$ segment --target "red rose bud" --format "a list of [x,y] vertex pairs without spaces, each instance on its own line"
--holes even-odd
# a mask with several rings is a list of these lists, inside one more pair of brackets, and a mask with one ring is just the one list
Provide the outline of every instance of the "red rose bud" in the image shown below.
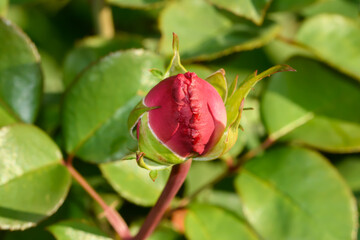
[[176,154],[184,158],[194,156],[203,155],[217,143],[225,130],[227,118],[226,117],[226,110],[222,99],[214,87],[204,80],[198,77],[195,73],[189,72],[170,77],[162,81],[152,89],[144,99],[144,105],[147,107],[159,107],[149,111],[149,127],[159,141]]
[[[178,37],[174,34],[173,48],[174,54],[166,73],[162,75],[160,70],[152,69],[152,73],[157,76],[170,76],[155,86],[130,114],[128,121],[128,129],[133,136],[136,130],[138,145],[138,150],[136,154],[137,161],[140,166],[150,170],[162,169],[185,161],[189,158],[204,161],[218,158],[230,150],[237,140],[239,126],[245,97],[257,82],[263,78],[277,72],[286,71],[295,71],[291,67],[284,65],[277,65],[259,74],[256,71],[239,84],[237,84],[237,77],[228,89],[224,70],[222,69],[212,74],[204,80],[198,77],[195,73],[187,72],[180,62]],[[126,157],[126,159],[134,158],[135,153]]]

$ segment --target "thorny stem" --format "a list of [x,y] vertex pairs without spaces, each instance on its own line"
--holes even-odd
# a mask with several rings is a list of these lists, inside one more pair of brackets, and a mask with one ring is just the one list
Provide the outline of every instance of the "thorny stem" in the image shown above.
[[192,159],[190,159],[183,163],[173,166],[172,170],[167,183],[156,204],[151,210],[141,228],[138,233],[132,240],[142,240],[147,239],[155,229],[161,220],[171,201],[179,190],[183,183],[186,177],[191,165]]
[[63,161],[63,164],[68,170],[72,176],[84,189],[102,208],[104,211],[104,213],[109,222],[117,233],[121,238],[123,240],[132,240],[129,229],[125,221],[124,220],[116,210],[108,206],[105,202],[99,195],[89,184],[83,176],[72,166],[72,162],[73,156],[71,155],[70,154],[66,161],[67,162]]

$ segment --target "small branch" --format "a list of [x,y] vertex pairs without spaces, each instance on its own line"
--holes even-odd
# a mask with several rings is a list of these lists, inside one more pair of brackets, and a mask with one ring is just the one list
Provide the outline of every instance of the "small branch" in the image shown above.
[[91,4],[92,8],[94,22],[96,34],[107,38],[111,38],[113,37],[115,33],[113,19],[111,8],[107,5],[106,4],[104,0],[91,0]]
[[156,204],[151,210],[141,228],[138,233],[133,240],[143,240],[148,238],[155,229],[161,220],[171,201],[179,190],[183,183],[186,177],[191,165],[192,159],[190,159],[183,163],[173,166],[170,176],[167,183]]
[[276,140],[270,137],[268,137],[262,144],[246,153],[240,157],[238,161],[235,165],[228,168],[220,175],[216,178],[201,187],[193,193],[188,197],[181,200],[178,207],[177,206],[174,210],[183,208],[184,207],[201,192],[206,189],[213,186],[228,176],[235,173],[242,167],[245,162],[255,157],[262,152],[268,148],[272,145],[273,145]]
[[89,184],[83,176],[73,167],[71,163],[72,163],[73,156],[70,155],[67,159],[65,163],[65,161],[63,161],[63,165],[66,166],[66,167],[72,176],[97,203],[101,206],[104,211],[104,213],[109,222],[121,238],[123,240],[129,240],[131,239],[131,235],[127,225],[123,218],[121,217],[117,211],[107,205],[103,199],[100,196]]
[[262,144],[255,148],[247,152],[247,153],[240,157],[236,165],[228,170],[232,173],[238,171],[240,167],[242,167],[245,162],[255,157],[261,153],[275,143],[276,140],[270,137],[268,137]]

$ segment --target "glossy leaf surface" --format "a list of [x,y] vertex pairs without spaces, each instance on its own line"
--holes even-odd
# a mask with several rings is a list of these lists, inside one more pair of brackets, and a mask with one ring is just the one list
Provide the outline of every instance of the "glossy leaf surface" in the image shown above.
[[137,8],[147,8],[157,6],[165,2],[164,0],[107,0],[108,3],[122,7]]
[[77,45],[66,57],[64,64],[64,75],[63,79],[65,86],[68,86],[75,80],[76,76],[93,62],[106,55],[110,53],[121,49],[134,48],[138,48],[142,47],[140,39],[136,38],[132,38],[128,36],[117,36],[112,39],[108,39],[100,37],[89,37],[84,39],[80,42]]
[[[160,44],[160,52],[171,56],[171,44],[172,32],[175,32],[181,40],[181,55],[183,59],[191,59],[204,60],[213,59],[220,56],[229,54],[233,52],[253,49],[260,47],[276,36],[279,29],[276,25],[270,22],[266,22],[259,28],[255,24],[239,19],[235,21],[231,20],[228,16],[222,14],[213,6],[202,0],[197,0],[196,4],[188,0],[187,1],[175,2],[168,4],[161,14],[160,19],[160,29],[162,34],[162,38]],[[186,15],[182,14],[186,11]]]
[[0,133],[0,228],[18,230],[27,228],[36,225],[38,222],[51,215],[58,209],[64,200],[67,194],[71,180],[69,174],[66,169],[61,163],[62,156],[60,150],[50,138],[43,132],[39,129],[30,125],[19,124],[1,128]]
[[39,108],[42,91],[42,75],[40,67],[40,57],[34,45],[26,35],[8,20],[0,17],[0,103],[0,125],[2,126],[16,122],[21,122],[32,123],[35,119]]
[[168,170],[158,171],[157,177],[155,181],[152,180],[149,175],[149,171],[138,166],[135,160],[122,160],[100,165],[101,170],[104,176],[109,182],[116,191],[123,197],[129,201],[139,205],[146,206],[150,206],[154,205],[161,192],[164,187],[170,172]]
[[163,68],[163,62],[161,58],[154,54],[143,50],[130,50],[114,53],[104,58],[83,73],[65,94],[63,109],[63,115],[64,133],[67,152],[74,154],[86,160],[93,162],[103,162],[112,159],[119,159],[128,153],[130,149],[134,147],[135,143],[131,138],[127,130],[127,121],[129,114],[133,108],[145,94],[148,90],[156,84],[158,80],[152,76],[149,70],[155,67],[161,69]]
[[241,220],[235,216],[231,213],[223,209],[209,205],[204,204],[204,205],[197,204],[192,206],[188,210],[186,215],[185,226],[185,233],[189,240],[201,240],[205,239],[208,240],[217,239],[230,240],[235,239],[250,240],[254,240],[258,239],[254,232]]
[[259,25],[263,22],[265,15],[266,11],[272,0],[259,0],[261,1],[255,0],[210,0],[210,2],[214,4],[220,8],[223,8],[235,14],[248,19]]
[[360,86],[353,80],[313,60],[302,58],[295,58],[287,62],[297,69],[297,73],[284,73],[277,75],[271,79],[266,92],[263,97],[261,108],[265,124],[271,136],[275,139],[281,136],[285,135],[284,140],[290,140],[312,146],[330,152],[353,152],[360,151],[360,112],[356,110],[360,101]]
[[110,240],[112,239],[95,227],[89,225],[85,223],[78,221],[65,221],[50,226],[48,229],[55,237],[58,240],[75,240],[79,239],[84,240]]
[[247,163],[236,179],[235,185],[242,200],[244,213],[250,223],[261,236],[266,239],[300,239],[304,240],[321,239],[337,240],[344,239],[354,239],[357,228],[357,216],[355,202],[349,189],[339,174],[324,157],[313,151],[300,148],[276,148]]
[[360,157],[358,156],[353,156],[351,157],[347,157],[341,161],[337,164],[336,165],[337,168],[340,173],[346,181],[351,189],[355,192],[360,191]]
[[324,14],[313,17],[306,21],[299,30],[296,39],[301,43],[311,48],[314,53],[323,61],[335,68],[355,78],[360,81],[360,50],[359,46],[360,42],[360,24],[357,22],[339,15],[328,15]]

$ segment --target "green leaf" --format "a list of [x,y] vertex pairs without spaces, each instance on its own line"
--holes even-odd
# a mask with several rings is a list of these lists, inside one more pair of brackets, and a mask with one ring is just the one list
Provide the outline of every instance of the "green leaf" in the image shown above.
[[34,122],[39,108],[42,91],[42,75],[40,67],[40,57],[34,45],[25,34],[8,20],[0,18],[0,98],[0,126],[22,121],[28,123]]
[[276,139],[285,135],[283,139],[305,144],[325,151],[334,152],[349,152],[360,151],[360,112],[356,110],[360,101],[360,87],[357,83],[343,75],[338,73],[315,61],[304,58],[295,58],[287,62],[299,71],[296,73],[282,73],[272,78],[262,99],[261,109],[265,125],[272,138]]
[[113,162],[101,164],[100,167],[103,175],[117,192],[125,199],[138,205],[145,206],[150,206],[154,205],[157,199],[160,195],[166,183],[169,174],[169,170],[158,171],[158,176],[154,182],[149,176],[149,171],[145,169],[139,167],[135,160],[121,160]]
[[259,239],[254,232],[250,228],[247,224],[235,216],[230,212],[214,206],[202,204],[194,204],[188,210],[186,215],[185,226],[185,234],[189,240],[213,240],[211,239],[218,240],[220,239],[225,240],[230,240],[234,239],[249,240]]
[[341,161],[336,166],[341,175],[342,175],[350,187],[354,192],[360,191],[360,157],[358,156],[354,156],[352,157],[347,157]]
[[235,180],[235,185],[242,201],[245,216],[257,232],[265,239],[300,239],[304,240],[323,239],[333,240],[348,239],[354,239],[357,228],[357,217],[355,201],[349,189],[338,173],[326,159],[316,152],[300,148],[276,148],[248,162]]
[[339,15],[324,15],[326,14],[312,17],[304,23],[299,30],[297,35],[296,40],[312,49],[313,51],[321,60],[344,73],[355,78],[360,81],[360,50],[359,46],[360,42],[360,24],[352,20]]
[[46,52],[40,51],[43,72],[44,78],[44,93],[49,94],[63,93],[64,89],[64,86],[62,78],[62,72],[61,68],[54,58]]
[[307,17],[309,17],[324,13],[338,14],[351,18],[357,18],[359,14],[358,4],[357,0],[356,2],[354,2],[343,0],[326,0],[324,1],[320,1],[316,2],[313,4],[302,10],[302,14],[306,16]]
[[55,238],[47,231],[41,225],[36,227],[35,227],[22,231],[3,231],[4,235],[5,236],[2,238],[0,239],[5,240],[18,240],[23,239],[49,240],[55,240]]
[[55,237],[58,240],[111,240],[113,239],[109,237],[105,235],[105,234],[95,227],[89,225],[83,222],[77,221],[64,221],[50,226],[48,229]]
[[258,25],[261,25],[264,19],[266,11],[272,1],[273,0],[259,0],[261,1],[253,0],[211,0],[209,1],[217,6],[217,7],[225,9],[237,15],[248,19],[252,21]]
[[302,45],[297,44],[294,42],[290,42],[283,39],[275,39],[265,46],[264,48],[266,52],[268,57],[270,58],[273,63],[280,64],[285,62],[291,58],[291,57],[300,56],[308,57],[310,58],[314,58],[314,57],[313,53],[309,49]]
[[59,9],[69,2],[70,1],[65,0],[59,1],[53,0],[49,1],[37,0],[10,0],[12,5],[18,5],[22,4],[26,6],[36,5],[45,8],[53,10],[53,11]]
[[248,50],[260,47],[265,44],[274,37],[279,31],[278,26],[270,22],[266,22],[260,27],[241,19],[231,20],[229,16],[224,15],[215,8],[203,0],[197,0],[195,5],[193,1],[188,0],[169,3],[162,12],[160,18],[160,29],[162,34],[162,38],[160,44],[160,52],[166,55],[171,55],[170,49],[171,37],[171,33],[174,32],[178,35],[181,42],[181,55],[183,59],[202,60],[207,60],[216,58],[220,56],[229,54],[233,52]]
[[160,226],[154,232],[148,239],[149,240],[183,240],[183,237],[178,233],[172,229],[168,227],[164,227]]
[[65,167],[61,164],[62,158],[60,150],[50,138],[43,132],[34,126],[21,124],[14,125],[1,128],[0,133],[0,229],[9,229],[14,230],[25,229],[36,225],[38,222],[51,215],[58,209],[64,200],[69,189],[71,179],[69,174]]
[[205,80],[208,82],[215,88],[221,97],[224,103],[226,103],[225,102],[227,98],[227,83],[224,69],[221,69],[208,76]]
[[[184,240],[183,236],[173,230],[169,222],[166,222],[162,221],[156,228],[155,230],[147,240]],[[134,236],[140,229],[141,225],[144,221],[135,221],[137,222],[132,222],[130,229],[131,232]]]
[[196,192],[208,183],[215,179],[223,173],[225,172],[226,168],[226,167],[225,163],[221,161],[201,162],[193,161],[185,182],[185,189],[184,191],[186,196],[190,196]]
[[145,8],[156,7],[164,3],[166,1],[164,0],[105,0],[110,4],[111,4],[122,7],[133,8]]
[[299,0],[295,1],[283,0],[273,0],[273,2],[271,4],[269,11],[296,11],[308,6],[317,1],[318,0]]
[[163,60],[158,56],[150,52],[142,50],[128,50],[114,53],[105,57],[84,72],[68,90],[65,95],[63,107],[63,126],[67,152],[76,155],[85,160],[93,162],[103,162],[112,159],[119,159],[129,152],[130,149],[135,147],[135,141],[132,140],[127,130],[127,122],[129,114],[134,107],[150,88],[157,83],[157,79],[153,77],[149,70],[154,67],[159,68],[163,68]]
[[[266,70],[274,65],[269,59],[267,55],[262,48],[260,49],[255,49],[250,51],[246,51],[232,54],[228,56],[222,57],[208,63],[213,70],[216,70],[220,68],[224,69],[226,73],[226,77],[228,84],[232,83],[234,79],[238,76],[239,83],[247,77],[256,70],[259,72]],[[231,91],[229,89],[229,96]]]
[[[71,35],[71,25],[75,23],[69,21],[70,27],[61,27],[56,22],[58,21],[66,25],[66,16],[62,21],[60,15],[58,20],[53,19],[48,11],[52,11],[56,10],[56,5],[60,5],[69,1],[67,0],[51,0],[47,1],[39,0],[11,0],[12,7],[9,10],[8,16],[10,20],[17,24],[24,32],[26,32],[41,50],[46,52],[53,57],[55,57],[61,64],[66,52],[71,47],[72,43],[69,38],[75,39],[79,37],[79,29],[75,30],[77,35]],[[29,6],[14,6],[14,2],[20,4],[28,2]]]
[[64,75],[63,80],[66,87],[70,85],[75,79],[78,74],[88,67],[91,63],[108,54],[117,50],[133,48],[138,48],[143,47],[139,38],[127,36],[117,36],[111,39],[96,36],[83,39],[66,57],[64,64]]
[[60,106],[62,99],[62,94],[45,94],[43,98],[42,105],[36,123],[37,127],[38,126],[46,132],[51,136],[57,133],[58,128],[59,130],[60,120],[60,112],[61,108]]
[[242,208],[242,205],[239,197],[236,193],[228,191],[209,189],[210,190],[205,190],[200,192],[196,197],[196,201],[200,203],[204,203],[209,204],[220,207],[231,212],[241,219],[245,219]]
[[0,0],[0,16],[5,16],[7,11],[8,5],[8,0]]

